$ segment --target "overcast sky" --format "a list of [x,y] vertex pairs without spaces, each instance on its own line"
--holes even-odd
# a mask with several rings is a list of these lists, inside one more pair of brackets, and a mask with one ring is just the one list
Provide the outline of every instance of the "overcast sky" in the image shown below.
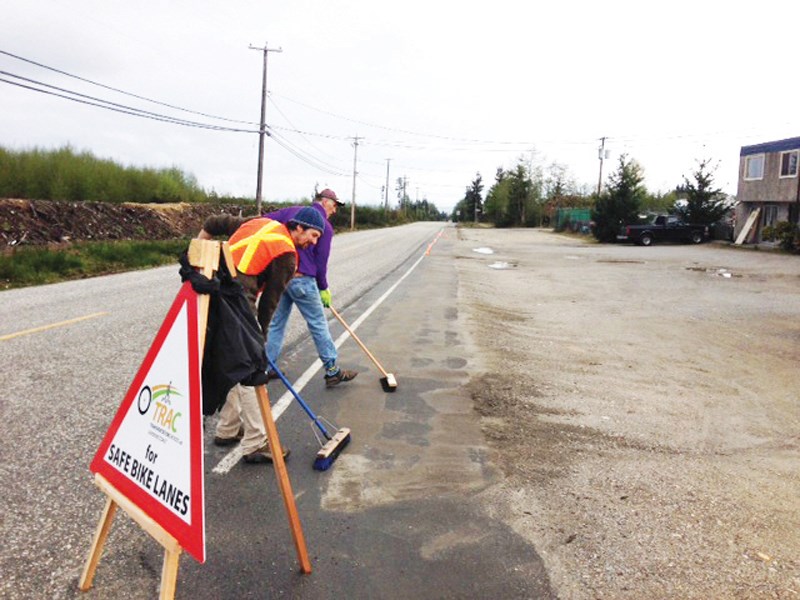
[[[353,192],[354,137],[358,135],[356,204],[381,204],[389,165],[390,204],[396,203],[397,177],[406,177],[409,198],[430,201],[449,212],[479,171],[488,189],[498,167],[513,168],[520,160],[544,167],[559,162],[579,185],[594,191],[599,173],[598,147],[603,136],[609,155],[603,166],[604,181],[624,152],[642,164],[649,190],[667,192],[692,173],[699,158],[719,163],[714,182],[726,192],[735,194],[740,146],[800,135],[796,44],[800,5],[796,0],[738,4],[704,0],[659,2],[608,0],[543,2],[500,0],[490,2],[337,0],[322,1],[94,0],[3,0],[0,41],[0,145],[15,150],[66,146],[134,167],[178,168],[195,176],[205,190],[255,198],[257,172],[263,53],[248,46],[283,50],[268,53],[267,124],[276,135],[266,141],[263,187],[264,202],[308,198],[315,187],[331,187],[348,202]],[[69,92],[84,94],[84,102],[106,101],[165,117],[240,131],[185,126],[135,116],[61,98]],[[47,94],[16,86],[50,87]]]

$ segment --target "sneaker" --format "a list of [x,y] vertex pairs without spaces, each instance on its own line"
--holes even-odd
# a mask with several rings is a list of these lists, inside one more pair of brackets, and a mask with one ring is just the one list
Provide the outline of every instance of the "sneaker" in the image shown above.
[[349,381],[353,379],[357,376],[358,372],[350,370],[339,369],[337,373],[333,375],[326,375],[325,378],[326,387],[334,387],[340,383]]
[[243,426],[239,430],[235,436],[226,438],[224,437],[215,436],[213,441],[216,446],[228,446],[233,445],[237,443],[243,438],[244,434]]
[[[263,463],[273,463],[273,457],[268,442],[249,454],[242,455],[245,462],[250,464]],[[286,459],[290,453],[289,449],[283,446],[283,458]]]
[[280,378],[279,377],[276,371],[270,368],[267,372],[267,380],[270,381],[276,379]]

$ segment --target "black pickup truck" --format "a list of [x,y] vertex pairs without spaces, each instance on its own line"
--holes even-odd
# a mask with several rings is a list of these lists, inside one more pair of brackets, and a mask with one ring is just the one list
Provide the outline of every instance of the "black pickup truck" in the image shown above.
[[618,241],[628,241],[645,246],[649,246],[656,242],[666,241],[671,242],[690,242],[696,244],[701,243],[709,238],[709,227],[702,225],[685,224],[679,217],[672,215],[657,215],[651,222],[640,225],[628,225],[617,237]]

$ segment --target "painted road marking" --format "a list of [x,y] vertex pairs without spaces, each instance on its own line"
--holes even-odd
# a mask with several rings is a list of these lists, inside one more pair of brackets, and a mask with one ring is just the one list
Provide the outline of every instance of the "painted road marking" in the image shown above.
[[22,336],[50,329],[68,325],[85,320],[99,317],[108,314],[108,312],[98,312],[95,313],[60,322],[50,324],[13,333],[2,336],[0,336],[0,341],[3,341]]
[[[358,326],[366,320],[369,316],[413,271],[429,252],[427,250],[400,278],[357,319],[350,325],[350,329],[355,332]],[[224,456],[211,471],[217,474],[226,474],[237,464],[242,455],[241,448],[237,446]],[[296,392],[301,395],[302,390],[322,367],[322,362],[317,358],[292,385]],[[287,390],[272,407],[275,423],[287,408],[293,399],[291,392]],[[337,350],[349,336],[349,333],[345,330],[334,343]]]

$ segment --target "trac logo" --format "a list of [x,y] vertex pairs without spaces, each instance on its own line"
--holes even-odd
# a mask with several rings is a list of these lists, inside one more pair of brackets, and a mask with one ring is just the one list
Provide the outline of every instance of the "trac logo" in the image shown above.
[[164,385],[155,385],[151,387],[146,385],[141,389],[138,396],[137,405],[138,410],[141,415],[146,415],[154,403],[155,407],[152,416],[152,422],[157,426],[177,434],[176,423],[183,413],[173,410],[171,396],[183,396],[180,392],[172,387],[171,383]]

